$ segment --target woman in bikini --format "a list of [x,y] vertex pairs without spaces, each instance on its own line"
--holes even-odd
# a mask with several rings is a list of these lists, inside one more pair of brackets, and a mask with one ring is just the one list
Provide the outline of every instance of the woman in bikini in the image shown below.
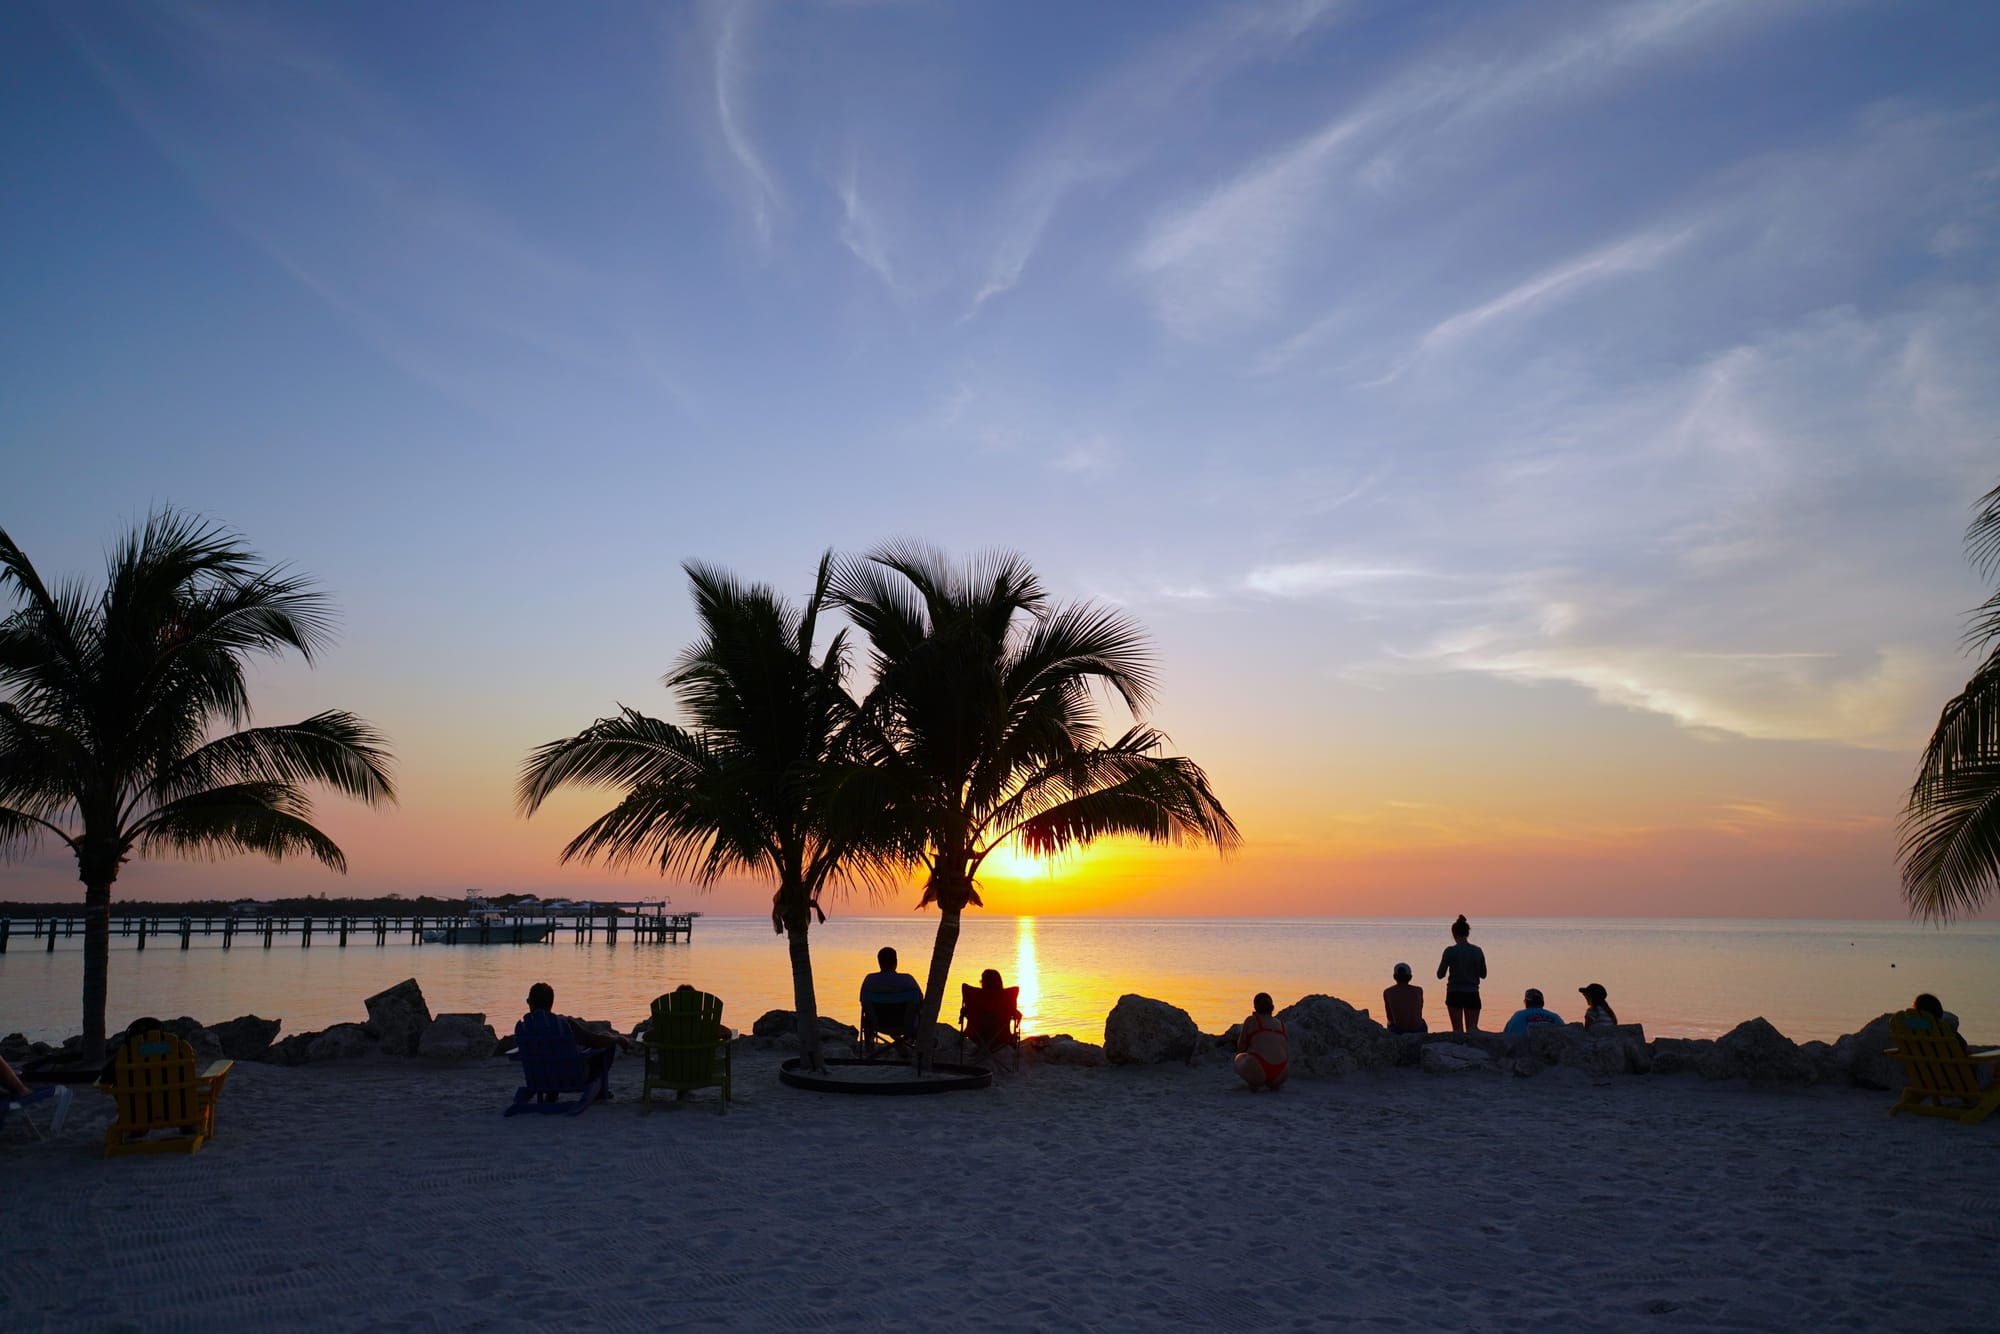
[[1253,1000],[1253,1010],[1240,1027],[1234,1066],[1236,1072],[1252,1090],[1267,1088],[1274,1091],[1282,1086],[1288,1074],[1288,1034],[1285,1024],[1273,1018],[1273,1002],[1269,993],[1258,993]]

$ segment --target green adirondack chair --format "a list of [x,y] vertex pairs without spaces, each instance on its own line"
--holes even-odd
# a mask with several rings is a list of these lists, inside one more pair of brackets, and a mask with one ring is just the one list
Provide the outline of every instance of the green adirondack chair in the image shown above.
[[643,1042],[645,1066],[641,1100],[647,1103],[654,1088],[672,1090],[680,1096],[697,1089],[715,1087],[721,1090],[720,1112],[726,1112],[730,1094],[730,1048],[728,1031],[720,1024],[724,1004],[719,998],[685,984],[653,1001],[651,1026]]

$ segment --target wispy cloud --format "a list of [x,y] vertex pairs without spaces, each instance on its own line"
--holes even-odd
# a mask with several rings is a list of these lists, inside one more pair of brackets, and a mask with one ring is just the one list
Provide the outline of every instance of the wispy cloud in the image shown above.
[[1581,288],[1621,275],[1651,270],[1688,243],[1699,232],[1698,224],[1663,231],[1649,230],[1602,247],[1536,275],[1492,299],[1440,321],[1419,339],[1418,352],[1436,351],[1470,335],[1491,323],[1531,313]]
[[970,305],[969,313],[1016,286],[1057,210],[1076,188],[1121,174],[1168,143],[1164,122],[1215,86],[1248,66],[1275,56],[1332,19],[1339,11],[1333,0],[1272,0],[1235,6],[1194,27],[1154,43],[1107,76],[1029,150],[1003,201],[1000,235]]
[[899,287],[897,277],[891,265],[879,221],[860,193],[856,169],[851,163],[837,185],[836,190],[842,206],[842,218],[839,234],[840,241],[857,260],[880,277],[892,290]]
[[1405,567],[1363,564],[1334,559],[1318,560],[1261,566],[1251,570],[1243,579],[1243,586],[1250,592],[1280,598],[1307,597],[1364,586],[1425,577],[1423,571]]
[[[1165,326],[1196,339],[1276,313],[1308,237],[1324,239],[1341,215],[1329,206],[1339,165],[1354,159],[1358,189],[1397,178],[1411,158],[1442,151],[1448,138],[1488,130],[1494,118],[1524,106],[1558,104],[1596,91],[1645,54],[1690,40],[1723,16],[1748,22],[1778,6],[1732,6],[1721,0],[1648,0],[1603,11],[1579,32],[1566,16],[1547,25],[1527,51],[1496,58],[1469,45],[1425,59],[1276,151],[1268,153],[1224,183],[1161,216],[1140,240],[1133,264],[1150,284],[1155,312]],[[1550,12],[1530,6],[1531,16]]]
[[747,77],[743,49],[746,41],[744,30],[754,7],[746,0],[728,0],[710,5],[707,11],[713,30],[709,51],[713,85],[713,107],[720,136],[739,174],[739,191],[744,198],[758,242],[770,245],[781,198],[777,182],[748,129],[743,86]]

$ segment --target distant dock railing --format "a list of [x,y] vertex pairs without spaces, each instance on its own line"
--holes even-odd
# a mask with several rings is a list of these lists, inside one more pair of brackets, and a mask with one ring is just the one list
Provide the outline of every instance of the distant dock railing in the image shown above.
[[[144,950],[150,940],[173,939],[186,951],[194,938],[219,937],[224,950],[246,940],[270,949],[276,940],[296,937],[301,948],[310,948],[316,939],[345,948],[351,939],[380,947],[393,942],[415,944],[551,944],[565,934],[578,946],[601,939],[615,946],[622,935],[637,943],[679,943],[691,941],[694,920],[700,913],[583,911],[477,919],[467,914],[363,915],[259,913],[189,914],[113,912],[109,923],[112,938],[135,939],[137,949]],[[86,922],[83,913],[67,909],[43,914],[0,916],[0,955],[7,952],[11,938],[33,943],[52,953],[58,940],[82,939]]]

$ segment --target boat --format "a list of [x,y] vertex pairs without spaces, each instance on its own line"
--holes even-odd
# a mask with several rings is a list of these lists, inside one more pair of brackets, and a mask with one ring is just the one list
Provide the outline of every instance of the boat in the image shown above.
[[548,920],[530,921],[520,911],[503,908],[490,902],[478,890],[467,890],[463,920],[456,925],[427,928],[421,931],[420,938],[426,944],[538,943],[547,939],[556,924]]

